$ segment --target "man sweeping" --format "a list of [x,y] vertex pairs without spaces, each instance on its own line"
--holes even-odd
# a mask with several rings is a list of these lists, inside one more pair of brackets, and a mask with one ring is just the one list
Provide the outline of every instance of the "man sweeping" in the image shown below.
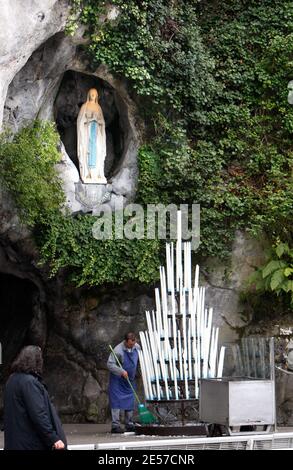
[[128,381],[135,387],[135,381],[134,383],[138,362],[138,352],[141,348],[136,341],[136,337],[134,333],[130,332],[125,335],[124,340],[114,348],[114,353],[110,354],[107,364],[107,367],[110,371],[109,394],[109,400],[111,409],[112,421],[111,433],[123,433],[120,423],[120,411],[124,409],[125,415],[125,431],[135,431],[135,427],[133,421],[134,399],[134,394],[131,386]]

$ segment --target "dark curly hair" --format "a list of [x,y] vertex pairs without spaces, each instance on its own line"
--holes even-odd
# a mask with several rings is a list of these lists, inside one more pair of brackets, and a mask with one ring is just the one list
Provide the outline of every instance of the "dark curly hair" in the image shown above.
[[133,332],[129,332],[124,335],[124,340],[126,341],[130,340],[134,341],[136,340],[136,336]]
[[23,348],[18,355],[12,364],[11,368],[11,372],[33,373],[41,376],[43,371],[43,360],[41,348],[38,346],[30,345]]

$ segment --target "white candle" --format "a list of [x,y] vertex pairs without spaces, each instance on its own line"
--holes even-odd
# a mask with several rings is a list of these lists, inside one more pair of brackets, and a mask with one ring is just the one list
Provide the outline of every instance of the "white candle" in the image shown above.
[[208,376],[209,353],[210,349],[211,335],[212,320],[213,314],[213,310],[214,309],[210,308],[208,314],[207,321],[207,325],[205,329],[205,333],[204,354],[204,368],[203,377],[207,378]]
[[146,370],[149,383],[149,387],[151,387],[151,382],[154,378],[154,374],[152,370],[152,361],[150,355],[150,351],[148,343],[146,339],[147,332],[140,332],[141,341],[144,355]]
[[198,371],[197,356],[196,343],[194,340],[193,352],[194,362],[193,367],[194,365],[194,372],[195,390],[195,397],[197,400],[198,396],[199,389],[198,384]]
[[186,399],[189,399],[189,393],[188,384],[188,380],[187,361],[187,355],[185,350],[183,353],[183,366],[184,372],[185,390],[185,395]]
[[183,376],[182,359],[182,355],[181,338],[181,334],[179,329],[178,331],[178,351],[179,369],[179,376],[180,380],[183,380]]
[[171,242],[170,249],[170,261],[171,279],[171,283],[172,289],[174,289],[176,288],[174,282],[174,244],[175,243]]
[[187,275],[188,277],[188,272],[187,255],[187,244],[185,243],[183,243],[183,279],[183,284],[185,289],[187,289],[188,284]]
[[144,357],[144,362],[148,387],[149,392],[148,395],[150,400],[154,399],[153,398],[153,395],[151,383],[151,375],[149,367],[149,360],[150,362],[147,345],[145,338],[144,332],[140,332],[140,337],[142,348],[143,353]]
[[174,285],[171,290],[171,299],[172,317],[172,329],[169,330],[172,331],[173,329],[173,350],[175,351],[176,359],[178,354],[177,355],[176,340],[176,333],[177,329],[176,318],[176,309],[175,298]]
[[176,254],[176,287],[178,291],[179,289],[180,278],[182,281],[182,244],[181,242],[182,238],[181,215],[181,211],[177,211],[177,233]]
[[191,244],[192,243],[188,242],[188,269],[189,267],[188,284],[189,282],[188,288],[191,289],[192,287],[192,267],[191,250]]
[[199,284],[199,267],[200,266],[196,265],[195,273],[194,286],[196,288],[198,288]]
[[148,385],[146,375],[145,367],[143,354],[142,351],[138,351],[140,365],[142,377],[143,382],[144,392],[147,400],[148,398],[149,400],[149,396]]
[[162,306],[163,321],[164,329],[164,343],[165,359],[168,359],[168,351],[167,342],[169,337],[168,318],[168,311],[167,304],[166,291],[165,276],[165,272],[163,267],[160,267],[161,292]]
[[156,311],[157,329],[160,336],[161,337],[162,335],[162,327],[161,310],[161,306],[159,289],[157,288],[155,288],[155,295],[156,307]]
[[153,361],[152,356],[152,350],[150,342],[148,330],[145,333],[145,340],[147,345],[148,363],[150,374],[150,375],[152,382],[155,378],[155,374]]
[[169,364],[170,376],[171,380],[174,380],[174,372],[173,367],[172,354],[171,349],[169,344],[168,351],[168,358]]
[[211,377],[215,377],[216,375],[216,365],[218,350],[218,345],[219,327],[215,328],[215,334],[214,338],[212,358],[211,365]]
[[156,383],[156,393],[157,399],[160,399],[160,393],[159,378],[158,361],[158,357],[156,344],[154,334],[155,334],[153,330],[149,312],[147,312],[147,321],[149,330],[148,332],[150,341],[151,353],[154,367],[154,371]]
[[187,338],[188,338],[187,344],[188,348],[188,369],[189,379],[192,379],[192,369],[191,352],[191,333],[190,318],[187,323],[188,325],[188,334]]
[[177,370],[176,366],[175,351],[173,350],[172,358],[173,360],[173,365],[174,381],[175,397],[177,401],[179,399],[178,394],[177,377]]
[[214,327],[212,328],[211,341],[210,353],[209,362],[210,366],[209,377],[211,378],[215,377],[215,364],[216,354],[215,346],[216,332],[216,328]]
[[217,377],[220,378],[222,377],[223,371],[224,362],[225,350],[226,348],[223,346],[222,345],[220,352],[218,368]]
[[158,335],[157,334],[155,338],[157,343],[158,349],[159,357],[161,368],[162,373],[165,387],[166,398],[168,401],[169,397],[169,392],[167,378],[167,374],[165,361],[163,353],[163,350],[161,346],[162,343]]
[[171,289],[171,277],[170,256],[170,247],[168,243],[166,243],[166,259],[167,277],[167,283],[168,293]]

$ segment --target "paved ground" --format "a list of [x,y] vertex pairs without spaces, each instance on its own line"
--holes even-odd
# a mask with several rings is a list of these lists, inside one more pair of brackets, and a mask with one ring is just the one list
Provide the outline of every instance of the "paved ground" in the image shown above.
[[[114,435],[110,433],[111,424],[64,424],[63,427],[65,431],[67,438],[68,444],[72,445],[79,444],[92,444],[114,442],[129,441],[146,439],[148,440],[155,439],[159,438],[156,436],[139,436],[132,432],[128,432],[121,434]],[[0,449],[3,448],[4,440],[4,433],[0,431]],[[160,439],[164,439],[164,437],[160,435]],[[165,439],[169,439],[171,437],[165,437]],[[178,436],[179,438],[183,436]]]
[[[65,431],[67,438],[68,444],[74,445],[75,444],[95,444],[100,443],[128,441],[147,439],[148,440],[155,439],[159,438],[156,436],[138,436],[133,432],[128,432],[121,434],[114,435],[110,433],[111,425],[109,424],[105,425],[101,424],[64,424],[63,427]],[[3,448],[4,440],[4,433],[0,431],[0,448]],[[160,439],[164,439],[164,437],[160,436]],[[166,439],[170,439],[167,436]]]
[[[151,439],[158,439],[158,436],[137,436],[133,433],[127,433],[116,435],[112,435],[110,432],[110,424],[106,425],[100,424],[65,424],[64,427],[68,441],[68,444],[74,445],[75,444],[94,444],[108,442],[134,441],[138,441],[144,439],[150,440]],[[293,428],[285,427],[279,427],[276,432],[293,432]],[[0,432],[0,448],[3,448],[3,432]],[[164,439],[164,437],[160,435],[159,439]],[[167,436],[166,439],[170,439]]]

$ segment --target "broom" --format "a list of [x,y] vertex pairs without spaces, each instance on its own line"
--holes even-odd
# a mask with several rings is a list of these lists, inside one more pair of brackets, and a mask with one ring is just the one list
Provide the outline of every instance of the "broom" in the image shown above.
[[[138,411],[140,420],[142,424],[151,424],[157,422],[156,418],[147,408],[140,400],[129,378],[127,376],[126,379],[131,389],[138,404]],[[116,354],[110,344],[109,346],[110,350],[114,357],[119,367],[123,368]]]

